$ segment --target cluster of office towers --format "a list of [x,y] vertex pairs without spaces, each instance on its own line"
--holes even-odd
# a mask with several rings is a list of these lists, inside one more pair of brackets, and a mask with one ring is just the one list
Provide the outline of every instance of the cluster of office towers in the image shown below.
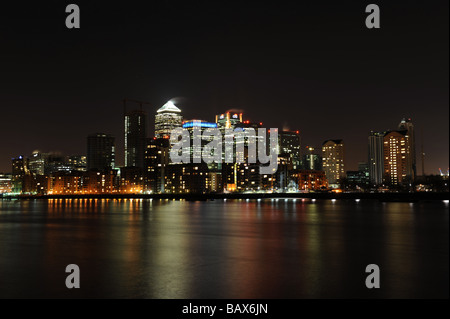
[[[332,139],[324,141],[318,153],[314,147],[307,146],[302,152],[300,135],[298,131],[282,130],[278,132],[278,170],[273,174],[260,176],[258,168],[260,164],[228,164],[224,163],[208,165],[184,164],[170,163],[169,154],[170,145],[169,141],[170,133],[174,128],[186,128],[192,136],[194,128],[206,129],[216,127],[224,134],[226,129],[241,130],[252,128],[256,130],[262,126],[262,122],[251,122],[243,119],[243,113],[238,110],[232,110],[216,115],[214,123],[203,120],[184,120],[180,109],[169,101],[155,113],[155,136],[147,139],[146,121],[148,115],[142,110],[135,110],[125,113],[125,166],[142,168],[144,177],[154,175],[149,180],[151,185],[143,187],[158,192],[179,192],[192,191],[192,187],[198,187],[204,191],[244,191],[253,190],[306,191],[340,187],[341,181],[345,178],[365,186],[375,186],[379,185],[394,186],[404,185],[412,183],[416,175],[416,163],[414,127],[410,119],[402,119],[396,130],[370,133],[369,140],[368,162],[359,164],[359,171],[345,171],[345,158],[344,141],[340,139]],[[203,175],[204,182],[191,183],[196,173]]]
[[[224,134],[226,129],[241,131],[251,128],[255,130],[262,127],[262,123],[244,120],[241,110],[230,110],[215,116],[214,123],[199,119],[184,120],[180,109],[170,100],[155,112],[154,136],[148,137],[147,113],[141,108],[124,111],[124,167],[116,167],[115,136],[103,133],[90,134],[87,138],[87,156],[75,156],[63,157],[59,154],[35,152],[28,158],[21,156],[12,160],[11,192],[15,193],[50,194],[133,193],[185,193],[277,191],[317,191],[340,187],[343,180],[347,179],[363,186],[389,185],[394,186],[413,183],[416,172],[414,137],[414,128],[410,119],[403,119],[396,131],[371,132],[369,138],[369,157],[367,163],[360,163],[358,171],[345,171],[344,143],[342,139],[325,140],[318,151],[313,147],[307,146],[302,151],[299,131],[283,130],[278,131],[277,156],[277,170],[270,174],[260,174],[260,162],[250,163],[246,160],[242,163],[172,163],[170,159],[170,132],[176,128],[185,128],[193,136],[194,129],[203,131],[208,128],[217,128]],[[248,159],[248,148],[244,147],[244,159]],[[197,151],[191,145],[191,153]],[[233,146],[238,149],[236,139]]]

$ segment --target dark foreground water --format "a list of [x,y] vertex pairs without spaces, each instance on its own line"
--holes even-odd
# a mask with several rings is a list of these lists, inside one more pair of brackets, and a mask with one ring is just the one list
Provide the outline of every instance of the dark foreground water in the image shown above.
[[[411,203],[383,203],[374,200],[346,201],[287,199],[254,201],[237,200],[198,202],[155,200],[52,200],[0,201],[0,298],[259,298],[449,298],[449,204],[442,201]],[[381,289],[370,289],[365,287],[365,269],[368,264],[377,264],[381,271]],[[78,264],[81,272],[81,288],[68,290],[65,285],[67,264]]]

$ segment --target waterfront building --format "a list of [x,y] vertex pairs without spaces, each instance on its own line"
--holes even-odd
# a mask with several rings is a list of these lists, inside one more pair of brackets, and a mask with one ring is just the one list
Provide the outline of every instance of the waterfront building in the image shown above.
[[391,186],[399,186],[399,185],[412,182],[411,181],[412,168],[408,159],[410,154],[409,143],[409,137],[406,131],[389,131],[384,136],[383,140],[384,172],[384,177],[383,175],[384,182]]
[[[211,180],[212,180],[207,164],[203,162],[201,163],[189,163],[185,164],[177,163],[170,163],[167,167],[167,173],[165,183],[165,193],[182,194],[202,194],[211,192],[212,186]],[[215,181],[214,187],[216,187],[217,182]]]
[[0,173],[0,194],[7,194],[12,192],[12,176],[13,175],[9,174]]
[[292,174],[296,179],[299,191],[307,192],[312,191],[320,191],[324,190],[328,188],[328,181],[324,171],[312,170],[305,170],[297,170]]
[[406,160],[407,160],[407,176],[411,183],[414,182],[417,175],[416,160],[415,136],[414,127],[411,118],[403,118],[398,126],[398,131],[404,131],[408,137],[407,140],[407,146],[409,150]]
[[161,193],[165,193],[165,182],[166,168],[169,162],[170,158],[169,154],[170,144],[169,139],[163,138],[158,138],[154,137],[147,140],[145,152],[144,166],[144,170],[143,174],[144,178],[144,192]]
[[339,183],[341,178],[345,177],[344,162],[344,144],[342,139],[335,140],[328,140],[322,143],[322,155],[323,167],[326,176],[328,180],[328,184],[332,187],[335,188],[339,187]]

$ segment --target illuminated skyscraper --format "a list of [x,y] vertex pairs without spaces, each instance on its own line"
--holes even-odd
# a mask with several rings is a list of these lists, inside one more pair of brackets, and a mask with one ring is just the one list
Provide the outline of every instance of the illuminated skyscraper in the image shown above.
[[301,157],[300,154],[300,149],[301,145],[300,140],[300,136],[298,131],[291,131],[283,130],[278,133],[278,155],[285,156],[288,160],[288,164],[292,164],[292,169],[298,169],[300,166]]
[[394,186],[409,182],[412,170],[409,164],[409,138],[406,131],[391,131],[386,133],[383,140],[384,172],[384,181],[389,184]]
[[126,113],[124,119],[125,125],[125,167],[133,167],[144,168],[144,161],[145,143],[147,135],[146,114],[143,110],[134,110]]
[[113,136],[101,133],[95,133],[97,134],[92,134],[87,137],[87,169],[90,170],[95,169],[101,171],[108,171],[115,168],[115,140]]
[[158,109],[155,118],[155,138],[170,138],[170,134],[173,129],[181,127],[183,118],[181,114],[181,110],[177,107],[170,100],[160,108]]
[[340,140],[329,140],[325,141],[322,145],[323,169],[325,172],[329,184],[333,187],[334,184],[335,188],[340,181],[345,176],[344,165],[344,147],[343,140],[339,139]]
[[223,114],[216,115],[216,122],[222,134],[226,133],[225,132],[225,129],[230,128],[234,129],[238,123],[242,123],[243,122],[242,117],[242,112],[233,112],[233,110],[230,110]]
[[[243,121],[243,115],[241,111],[235,110],[229,110],[222,114],[216,115],[215,120],[219,129],[225,140],[222,146],[222,162],[221,166],[222,174],[222,180],[223,188],[228,191],[234,191],[237,189],[238,177],[238,165],[236,162],[236,154],[239,151],[233,152],[231,163],[226,163],[225,152],[226,149],[234,149],[236,142],[234,138],[230,134],[226,134],[225,131],[227,129],[231,129],[233,130],[238,127],[238,131],[242,131],[246,128],[242,127]],[[248,122],[245,124],[249,124]]]
[[[203,146],[209,143],[213,139],[212,135],[209,139],[202,139],[202,135],[205,130],[209,128],[217,128],[217,124],[209,122],[202,120],[190,120],[183,122],[182,127],[188,131],[190,135],[190,154],[191,162],[193,162],[194,155],[199,159],[199,163],[202,159],[202,152]],[[194,139],[199,141],[201,143],[194,143]]]
[[38,175],[44,175],[45,173],[45,168],[47,164],[48,154],[40,152],[39,150],[35,150],[32,154],[29,159],[29,169],[35,176]]
[[406,135],[408,135],[408,142],[409,154],[407,158],[407,161],[408,171],[407,175],[410,176],[411,181],[415,181],[414,180],[416,176],[416,158],[415,141],[414,126],[411,120],[411,118],[405,119],[407,118],[403,118],[399,124],[398,129],[400,131],[406,131]]

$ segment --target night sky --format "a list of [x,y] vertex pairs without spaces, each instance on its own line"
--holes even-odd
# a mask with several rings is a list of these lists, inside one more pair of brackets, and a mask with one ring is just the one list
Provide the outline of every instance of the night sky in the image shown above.
[[[153,113],[172,97],[186,119],[194,118],[214,121],[214,116],[229,109],[243,109],[245,120],[263,122],[264,127],[286,127],[301,132],[302,146],[311,145],[319,147],[325,139],[344,139],[346,151],[346,170],[355,170],[359,161],[367,161],[367,137],[369,132],[396,128],[402,117],[411,117],[416,128],[416,147],[420,155],[421,130],[426,158],[426,174],[438,174],[438,168],[447,169],[449,160],[449,10],[447,1],[336,1],[311,3],[303,1],[155,1],[122,1],[118,3],[102,1],[55,1],[2,4],[0,12],[0,172],[11,172],[11,158],[20,155],[30,155],[35,148],[45,152],[58,150],[67,155],[86,154],[86,135],[97,132],[113,134],[116,138],[118,164],[123,164],[123,98],[130,98],[150,102],[144,107],[149,115],[149,132],[153,133]],[[81,29],[66,29],[65,24],[65,6],[71,3],[79,4],[81,11]],[[367,29],[365,7],[371,3],[379,4],[381,11],[381,29]],[[418,155],[418,174],[422,164]]]

